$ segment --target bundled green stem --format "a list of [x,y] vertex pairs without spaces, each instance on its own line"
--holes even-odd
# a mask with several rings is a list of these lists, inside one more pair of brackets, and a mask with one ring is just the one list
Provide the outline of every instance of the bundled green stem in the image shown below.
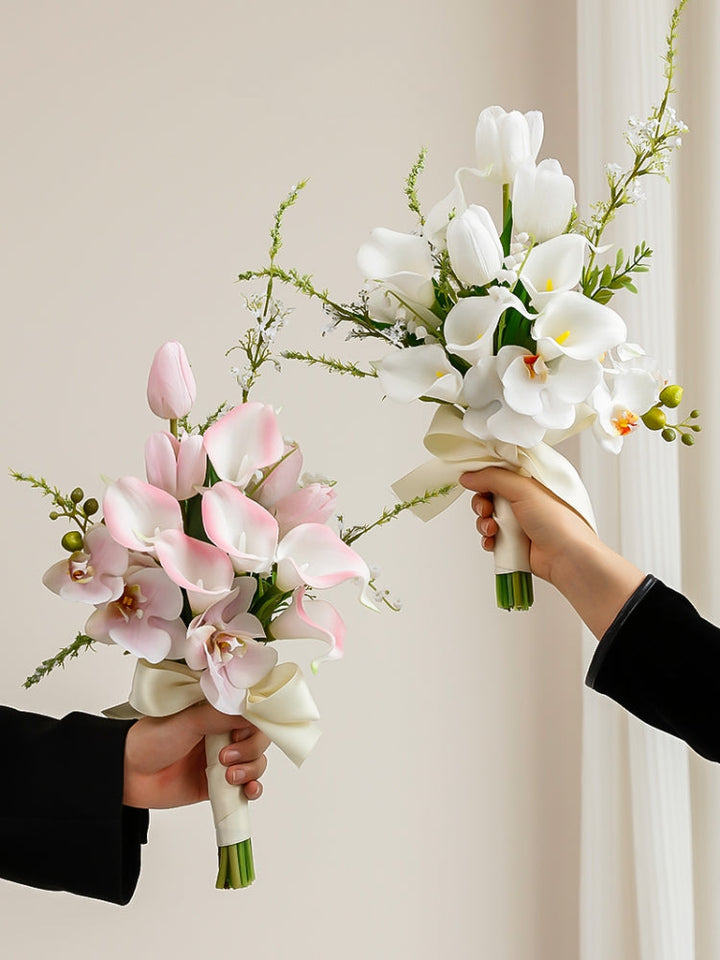
[[246,887],[252,884],[256,877],[255,873],[251,839],[247,839],[234,845],[218,848],[218,857],[219,863],[215,889],[238,889]]

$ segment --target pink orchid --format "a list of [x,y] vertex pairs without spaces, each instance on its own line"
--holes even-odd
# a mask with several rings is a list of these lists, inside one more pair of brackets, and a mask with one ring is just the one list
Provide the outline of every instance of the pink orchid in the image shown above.
[[[337,659],[343,655],[345,628],[344,623],[334,606],[325,600],[307,598],[306,588],[302,587],[295,592],[291,605],[270,623],[270,631],[275,640],[319,640],[329,645],[329,652],[320,660]],[[314,661],[313,670],[316,666],[319,661]]]
[[99,604],[115,599],[122,594],[124,586],[123,576],[128,566],[128,552],[126,548],[115,542],[105,526],[98,524],[91,527],[84,537],[83,550],[72,553],[67,559],[58,562],[48,569],[43,577],[43,583],[53,592],[68,600]]
[[202,504],[203,525],[207,534],[216,545],[228,554],[236,573],[266,573],[270,571],[278,541],[278,524],[271,514],[262,506],[249,498],[231,483],[222,480],[203,493]]
[[154,546],[158,560],[172,582],[186,589],[192,610],[198,612],[204,610],[220,597],[228,593],[231,588],[234,575],[233,567],[226,553],[212,544],[190,537],[181,530],[169,529],[155,537]]
[[177,419],[189,414],[196,397],[196,384],[183,347],[176,341],[169,341],[162,345],[154,355],[149,375],[147,389],[147,397],[150,408],[161,419]]
[[106,526],[115,541],[128,548],[142,552],[150,552],[157,536],[165,530],[183,530],[183,519],[181,507],[177,500],[166,491],[133,477],[124,477],[107,487],[103,500],[103,510]]
[[331,587],[352,578],[361,578],[366,584],[369,580],[369,570],[364,560],[341,540],[339,536],[326,525],[315,523],[305,523],[294,528],[280,541],[277,552],[277,585],[282,590],[291,590],[304,585],[321,589]]
[[147,479],[150,484],[165,491],[179,501],[188,499],[195,495],[204,482],[206,469],[206,458],[202,435],[187,435],[180,439],[167,432],[162,431],[150,435],[145,446],[145,459]]
[[251,497],[269,509],[280,500],[296,490],[303,463],[303,457],[299,447],[295,444],[286,443],[282,457],[279,461],[264,471],[264,476],[254,488]]
[[137,656],[145,659],[152,663],[157,663],[168,657],[176,658],[182,655],[180,651],[185,635],[185,626],[179,618],[183,604],[181,591],[159,567],[130,567],[125,577],[124,589],[118,598],[98,606],[85,625],[86,634],[96,640],[106,643],[115,643]]
[[236,580],[232,591],[193,620],[188,628],[184,649],[185,660],[191,669],[202,671],[200,685],[208,701],[221,712],[233,714],[242,712],[248,689],[261,680],[270,672],[277,662],[277,652],[270,646],[254,639],[265,636],[262,625],[258,619],[247,612],[255,590],[255,580],[250,577],[243,577]]
[[274,412],[270,406],[254,402],[239,405],[210,426],[204,436],[205,449],[218,476],[222,479],[244,488],[256,471],[278,461],[283,454],[284,442]]
[[336,493],[330,485],[319,483],[312,483],[307,486],[295,490],[281,499],[271,508],[280,529],[280,535],[283,536],[293,528],[305,523],[325,523],[334,513],[336,501]]

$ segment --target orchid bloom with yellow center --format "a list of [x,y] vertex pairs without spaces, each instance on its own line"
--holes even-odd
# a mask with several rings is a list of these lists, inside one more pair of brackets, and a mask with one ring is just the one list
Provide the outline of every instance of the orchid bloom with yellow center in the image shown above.
[[83,550],[72,553],[68,559],[59,561],[47,570],[43,577],[43,583],[53,592],[67,599],[94,604],[102,603],[116,598],[122,593],[124,586],[123,575],[128,567],[128,550],[114,540],[104,525],[98,524],[91,527],[84,537]]

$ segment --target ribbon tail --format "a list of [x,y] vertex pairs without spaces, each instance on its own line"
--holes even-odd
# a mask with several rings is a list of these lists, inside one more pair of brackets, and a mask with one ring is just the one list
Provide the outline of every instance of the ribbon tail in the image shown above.
[[445,463],[437,458],[421,465],[392,484],[392,490],[401,501],[405,502],[452,483],[456,485],[446,494],[437,496],[426,502],[410,508],[412,513],[425,522],[437,516],[461,496],[464,490],[457,482],[462,471],[453,465]]

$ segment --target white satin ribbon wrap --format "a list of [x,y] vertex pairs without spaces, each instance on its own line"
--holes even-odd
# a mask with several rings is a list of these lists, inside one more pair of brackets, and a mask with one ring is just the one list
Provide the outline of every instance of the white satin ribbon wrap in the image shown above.
[[[298,766],[306,759],[320,736],[318,710],[297,664],[284,663],[275,666],[261,681],[248,690],[245,703],[239,712],[265,734]],[[102,711],[107,717],[120,718],[169,716],[205,699],[199,681],[201,674],[180,663],[168,660],[154,665],[142,659],[137,662],[128,703]],[[228,846],[248,839],[250,835],[246,798],[242,789],[228,784],[225,778],[225,769],[218,759],[218,752],[231,741],[228,734],[206,736],[207,775],[209,795],[213,812],[218,846]]]
[[[596,531],[596,525],[589,497],[580,477],[567,459],[545,442],[528,449],[492,440],[484,441],[466,431],[462,423],[463,412],[454,406],[442,405],[436,410],[423,443],[434,459],[418,467],[392,485],[393,492],[403,501],[421,496],[427,491],[451,484],[458,485],[447,494],[413,508],[413,512],[424,521],[430,520],[445,509],[465,491],[457,483],[462,473],[492,466],[503,467],[524,476],[533,477],[570,506]],[[496,573],[529,571],[529,544],[508,503],[495,497],[495,516],[501,531],[496,538],[494,555]]]

